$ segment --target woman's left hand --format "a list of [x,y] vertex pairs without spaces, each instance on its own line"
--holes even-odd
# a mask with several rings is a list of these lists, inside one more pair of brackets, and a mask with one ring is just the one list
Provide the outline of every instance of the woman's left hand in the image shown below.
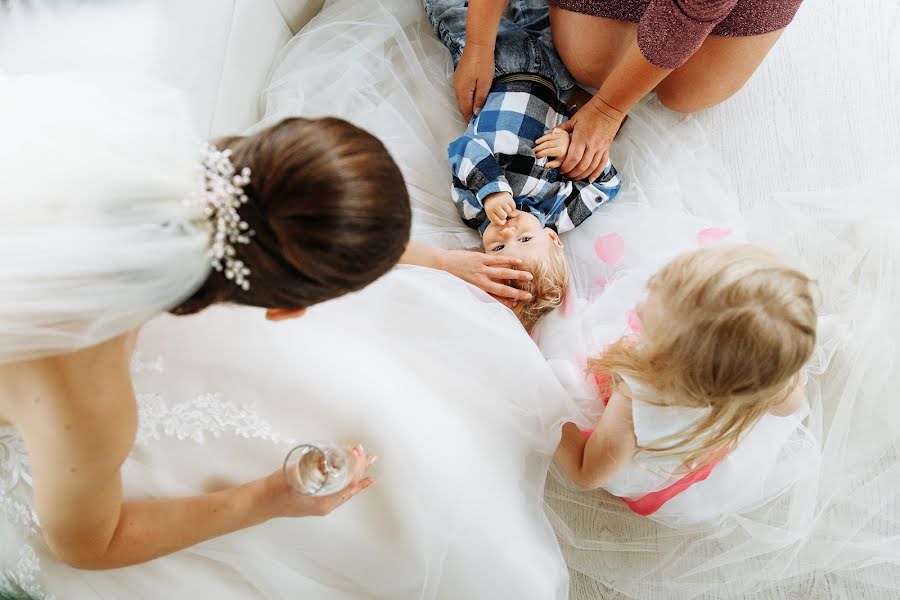
[[561,124],[560,128],[571,133],[571,138],[566,157],[559,169],[572,180],[587,180],[592,183],[602,174],[609,159],[610,145],[626,115],[607,104],[596,96],[586,104],[568,121]]
[[531,294],[515,287],[513,283],[517,281],[529,281],[534,278],[530,272],[518,269],[522,263],[520,259],[504,256],[493,256],[478,252],[457,250],[459,251],[448,251],[442,255],[440,268],[483,290],[508,307],[514,306],[516,302],[531,300]]

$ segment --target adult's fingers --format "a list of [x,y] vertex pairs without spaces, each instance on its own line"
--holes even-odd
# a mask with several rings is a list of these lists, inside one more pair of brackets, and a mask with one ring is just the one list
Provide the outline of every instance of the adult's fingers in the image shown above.
[[585,153],[586,149],[585,144],[579,139],[573,139],[570,145],[566,158],[562,163],[561,170],[571,178],[573,179],[572,172],[581,161]]
[[484,258],[484,264],[490,266],[517,266],[522,264],[522,259],[501,255],[482,255]]
[[497,296],[493,294],[488,294],[493,298],[508,308],[512,308],[516,305],[516,301],[512,299],[503,297]]
[[496,282],[491,281],[483,288],[490,294],[516,300],[528,300],[532,298],[531,294],[513,287]]
[[474,99],[472,107],[472,111],[474,114],[478,114],[485,104],[492,82],[491,80],[485,81],[482,79],[477,79],[474,94]]
[[607,150],[600,154],[599,158],[596,162],[594,168],[592,172],[588,177],[589,181],[592,183],[596,181],[605,170],[608,159],[609,152]]
[[533,279],[533,275],[527,271],[521,270],[500,268],[494,267],[488,273],[489,277],[495,281],[504,280],[529,281]]
[[569,174],[570,179],[577,180],[581,180],[591,173],[591,167],[597,155],[602,153],[587,148],[578,163]]
[[456,98],[460,112],[466,122],[468,122],[471,118],[473,109],[474,87],[470,84],[466,83],[456,88]]

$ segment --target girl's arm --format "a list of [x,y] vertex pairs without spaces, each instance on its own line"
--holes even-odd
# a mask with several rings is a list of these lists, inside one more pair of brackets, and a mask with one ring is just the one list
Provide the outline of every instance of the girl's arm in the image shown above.
[[45,540],[59,558],[74,567],[89,569],[115,568],[151,560],[217,536],[260,523],[276,516],[325,515],[374,481],[363,477],[369,458],[359,452],[355,476],[349,487],[334,496],[304,497],[291,492],[280,471],[247,484],[197,497],[124,502],[119,468],[128,455],[134,439],[137,415],[129,373],[129,336],[123,336],[92,348],[42,361],[33,374],[39,386],[14,409],[13,421],[25,440],[32,462],[35,503]]
[[631,399],[615,391],[599,420],[597,427],[587,439],[574,423],[566,423],[563,427],[561,440],[555,456],[560,466],[571,480],[582,489],[587,490],[598,488],[608,481],[633,455],[636,449],[633,425]]

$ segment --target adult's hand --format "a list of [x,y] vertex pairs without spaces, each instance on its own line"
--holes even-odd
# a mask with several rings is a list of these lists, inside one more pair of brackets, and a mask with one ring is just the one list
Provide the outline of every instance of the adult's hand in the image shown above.
[[569,120],[558,127],[572,134],[566,158],[559,169],[571,179],[576,180],[586,179],[592,183],[601,175],[609,159],[609,148],[626,115],[607,104],[596,96],[586,104]]
[[374,479],[367,476],[367,472],[377,457],[366,453],[362,447],[358,445],[350,450],[354,461],[352,480],[345,488],[333,494],[321,496],[309,496],[297,494],[286,483],[282,469],[277,471],[264,480],[267,490],[262,504],[268,504],[266,517],[287,517],[326,516],[352,498],[361,491],[375,483]]
[[469,121],[473,114],[478,114],[485,102],[493,81],[494,73],[494,46],[467,42],[455,71],[453,81],[456,97],[460,111],[465,120]]
[[523,262],[519,259],[503,256],[492,256],[480,252],[468,251],[447,251],[441,258],[441,269],[449,272],[486,292],[505,305],[511,308],[516,302],[530,300],[532,295],[511,285],[514,281],[529,281],[533,278],[532,274],[526,271],[517,269]]

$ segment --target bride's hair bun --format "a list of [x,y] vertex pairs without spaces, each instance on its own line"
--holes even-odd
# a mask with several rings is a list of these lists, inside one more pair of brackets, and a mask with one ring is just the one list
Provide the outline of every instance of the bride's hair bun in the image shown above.
[[251,243],[237,247],[238,256],[252,273],[252,284],[246,290],[229,281],[222,272],[212,271],[204,284],[188,299],[170,312],[188,315],[220,302],[269,308],[302,309],[362,288],[388,271],[401,257],[410,236],[411,212],[408,193],[400,171],[382,143],[371,134],[338,118],[315,119],[289,118],[252,136],[226,138],[215,142],[219,148],[232,150],[230,158],[237,169],[249,168],[253,176],[244,190],[249,199],[240,209],[240,215],[254,233]]

